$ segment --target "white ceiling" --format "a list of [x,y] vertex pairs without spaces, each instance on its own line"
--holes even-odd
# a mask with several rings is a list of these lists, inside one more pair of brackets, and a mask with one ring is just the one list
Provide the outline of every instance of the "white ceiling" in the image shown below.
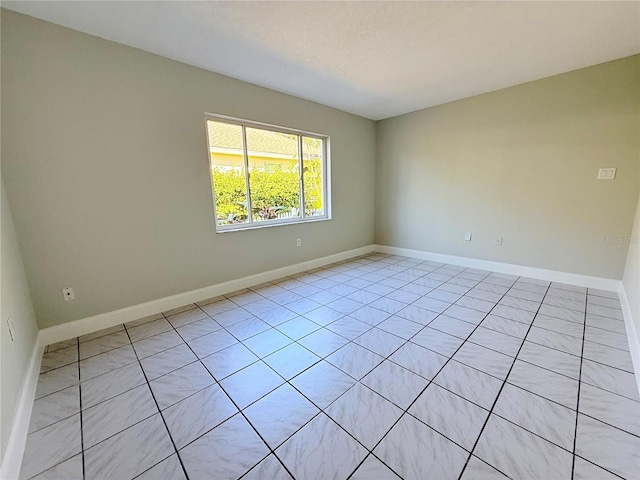
[[3,7],[209,70],[297,96],[376,120],[546,77],[627,56],[640,52],[640,2],[538,2],[425,2],[313,2],[309,1],[287,2],[115,2],[89,1],[77,2],[41,1],[29,2],[2,1]]

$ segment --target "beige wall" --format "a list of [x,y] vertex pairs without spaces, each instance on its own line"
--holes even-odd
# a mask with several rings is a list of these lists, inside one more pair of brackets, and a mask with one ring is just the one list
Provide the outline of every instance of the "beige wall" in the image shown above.
[[628,298],[632,316],[638,338],[638,342],[640,342],[640,197],[636,208],[635,219],[633,229],[629,242],[629,246],[623,278],[623,285]]
[[[375,122],[219,75],[11,12],[2,11],[2,168],[8,195],[15,209],[15,222],[40,328],[46,327],[315,258],[371,244],[374,238]],[[222,234],[215,234],[204,119],[204,112],[223,114],[331,135],[333,221]],[[76,301],[64,303],[60,289],[67,286],[75,287]],[[296,238],[301,238],[303,247],[295,248]]]
[[[638,196],[640,169],[640,89],[640,55],[592,67],[384,120],[377,124],[376,242],[381,244],[617,279],[622,278],[627,246],[622,242],[607,244],[604,237],[622,238],[630,236]],[[617,178],[613,181],[596,181],[599,167],[617,167]],[[504,237],[503,246],[494,246],[494,239],[499,236]],[[472,232],[472,242],[464,242],[464,232]]]
[[[0,179],[1,201],[1,240],[0,253],[1,257],[0,276],[1,289],[0,298],[0,316],[1,320],[0,331],[0,388],[1,392],[0,443],[0,459],[4,459],[5,452],[23,383],[38,331],[20,251],[4,186]],[[15,335],[14,342],[10,338],[7,321],[11,317]]]

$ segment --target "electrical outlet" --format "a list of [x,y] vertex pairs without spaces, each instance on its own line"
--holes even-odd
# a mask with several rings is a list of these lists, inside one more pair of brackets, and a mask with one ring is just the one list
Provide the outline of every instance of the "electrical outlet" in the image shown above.
[[15,334],[11,320],[11,318],[10,316],[7,320],[8,330],[9,330],[10,340],[13,342],[15,339]]
[[71,301],[75,299],[75,295],[74,291],[72,287],[67,287],[62,289],[62,291],[63,297],[65,301]]
[[297,247],[301,247],[301,240],[299,237],[296,241],[296,245]]
[[466,234],[465,232],[464,239],[466,241],[471,241],[471,234],[472,233],[468,232]]
[[495,245],[498,246],[502,246],[503,241],[503,237],[496,237],[495,240]]

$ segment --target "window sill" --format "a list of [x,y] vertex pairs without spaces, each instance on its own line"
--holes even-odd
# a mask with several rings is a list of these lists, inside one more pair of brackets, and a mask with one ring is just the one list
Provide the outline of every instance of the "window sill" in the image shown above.
[[275,227],[319,222],[331,220],[331,216],[323,216],[321,217],[314,217],[302,219],[271,221],[267,221],[250,224],[242,224],[227,226],[216,226],[216,234],[239,232],[243,231]]

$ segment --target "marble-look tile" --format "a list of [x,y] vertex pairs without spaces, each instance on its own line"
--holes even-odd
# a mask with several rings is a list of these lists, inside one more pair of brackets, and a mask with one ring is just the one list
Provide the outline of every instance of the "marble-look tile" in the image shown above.
[[39,375],[38,380],[35,397],[37,399],[49,394],[54,393],[79,383],[79,370],[77,364],[72,364]]
[[65,348],[75,346],[77,349],[78,342],[78,338],[74,336],[74,338],[50,344],[45,347],[45,353],[49,353]]
[[243,289],[243,291],[226,295],[225,296],[238,305],[242,306],[265,298],[260,295],[247,289]]
[[[248,339],[243,342],[245,346],[251,350],[256,355],[261,358],[266,356],[292,343],[291,339],[274,328],[273,328]],[[311,334],[312,335],[323,331],[320,330]]]
[[226,330],[230,333],[237,339],[243,341],[247,339],[272,328],[266,323],[256,317],[247,319],[226,327]]
[[412,305],[437,313],[441,313],[451,306],[451,303],[424,296],[418,300]]
[[234,324],[250,319],[254,317],[254,315],[242,308],[237,307],[232,309],[212,315],[212,318],[219,324],[223,327],[228,327]]
[[304,317],[320,325],[327,325],[343,317],[344,314],[330,308],[326,306],[321,307],[310,311],[304,315]]
[[372,370],[384,360],[384,357],[374,353],[354,343],[349,343],[332,354],[326,357],[327,361],[338,368],[351,376],[357,380],[359,380]]
[[568,290],[560,289],[554,286],[553,286],[548,289],[547,295],[576,301],[582,301],[584,304],[586,295],[584,292],[576,292]]
[[318,408],[288,384],[284,384],[244,410],[245,416],[269,446],[270,448],[275,449],[300,428],[320,412]]
[[[308,299],[320,304],[325,305],[330,303],[340,298],[340,296],[326,290],[324,290],[317,293],[307,296]],[[358,301],[350,296],[348,298]],[[362,303],[364,302],[359,302]]]
[[391,355],[396,350],[405,343],[405,340],[399,337],[378,328],[373,328],[356,338],[353,342],[384,357]]
[[485,328],[481,325],[473,333],[469,338],[469,341],[487,348],[510,356],[515,357],[519,350],[522,344],[522,339]]
[[498,395],[503,382],[494,377],[475,369],[451,360],[433,380],[437,385],[441,386],[486,409],[490,409]]
[[148,385],[142,385],[90,408],[83,409],[82,416],[83,446],[86,449],[157,413],[158,410]]
[[186,344],[182,344],[143,359],[140,362],[147,378],[147,381],[151,381],[197,360],[196,356]]
[[[406,304],[410,304],[417,300],[420,296],[420,295],[399,289],[387,295],[387,298],[401,302]],[[356,297],[352,299],[357,300]],[[370,303],[368,300],[366,303]]]
[[356,288],[349,285],[344,284],[338,285],[337,285],[326,290],[329,292],[344,297],[348,296],[353,293],[357,290]]
[[403,339],[407,340],[414,336],[419,331],[423,328],[423,326],[412,321],[396,316],[392,316],[377,325],[377,328],[393,334]]
[[417,398],[420,393],[428,384],[428,380],[388,360],[386,360],[360,380],[362,383],[403,409],[408,408],[411,403]]
[[299,317],[280,324],[276,327],[279,331],[285,334],[293,340],[297,340],[321,328],[319,325],[303,317]]
[[459,338],[431,328],[430,327],[426,327],[422,330],[411,339],[411,342],[433,351],[449,357],[453,355],[463,342],[463,340]]
[[531,324],[535,316],[534,312],[527,311],[503,305],[498,305],[490,312],[494,315],[527,324]]
[[431,291],[425,295],[426,297],[442,301],[450,304],[454,303],[462,297],[462,294],[451,292],[441,288],[438,288]]
[[539,314],[551,317],[576,323],[580,324],[584,324],[585,318],[585,314],[583,311],[579,311],[573,310],[566,308],[554,306],[544,303],[543,303],[539,310]]
[[238,410],[229,399],[219,385],[213,384],[182,400],[164,410],[163,416],[177,449],[181,449],[189,443],[236,414]]
[[537,478],[570,479],[572,472],[572,454],[553,444],[495,415],[491,415],[480,437],[474,453],[478,457],[513,478]]
[[376,448],[373,453],[402,477],[407,480],[431,478],[444,479],[457,479],[464,467],[468,453],[460,447],[409,415],[404,415],[383,440]]
[[45,396],[34,401],[29,427],[29,433],[39,430],[63,419],[72,416],[80,411],[80,397],[78,385],[77,384],[49,395]]
[[84,451],[86,478],[132,478],[144,472],[173,453],[174,449],[160,414],[157,414]]
[[[507,286],[496,285],[489,283],[485,282],[481,282],[470,286],[478,289],[487,291],[500,294],[503,295],[511,288]],[[537,288],[539,287],[532,286],[532,288]]]
[[89,358],[80,361],[80,379],[84,381],[97,376],[138,361],[132,345],[129,344]]
[[600,316],[618,320],[625,321],[621,310],[617,308],[613,308],[605,306],[593,304],[588,304],[587,309],[587,313]]
[[122,331],[126,330],[125,329],[123,324],[117,325],[88,334],[79,337],[79,342],[82,343],[99,338],[100,337],[108,335]]
[[137,356],[140,359],[153,355],[162,351],[184,343],[183,339],[174,331],[169,331],[143,340],[133,344]]
[[575,430],[576,412],[549,400],[506,383],[492,412],[572,452]]
[[531,392],[563,405],[568,408],[575,410],[577,404],[578,382],[568,377],[517,359],[507,380],[510,383]]
[[172,325],[167,320],[163,318],[134,327],[127,326],[127,331],[132,342],[136,342],[144,339],[173,329]]
[[47,470],[81,452],[80,414],[76,414],[28,435],[26,443],[20,475],[21,478],[30,478]]
[[640,467],[640,438],[579,413],[576,440],[576,454],[624,478],[637,478]]
[[623,335],[626,335],[626,328],[624,322],[620,320],[597,316],[591,314],[587,314],[586,319],[586,324],[590,327],[608,331]]
[[318,472],[322,472],[323,479],[339,479],[346,478],[366,456],[367,451],[322,412],[300,430],[276,450],[276,454],[295,478],[306,479],[317,478]]
[[282,306],[295,302],[302,299],[303,297],[290,291],[286,290],[285,292],[281,292],[270,296],[270,300]]
[[61,348],[43,355],[41,363],[40,373],[42,373],[77,362],[78,360],[78,345],[73,345],[63,348]]
[[278,307],[279,304],[268,299],[264,298],[264,299],[249,303],[243,306],[244,309],[255,315],[261,314]]
[[259,361],[222,380],[220,384],[226,392],[240,409],[243,409],[279,386],[285,381],[264,363]]
[[458,305],[453,305],[448,309],[446,310],[445,314],[450,317],[467,322],[472,324],[477,325],[484,319],[487,314],[483,312],[465,307]]
[[592,295],[587,295],[587,303],[590,305],[598,305],[611,308],[617,309],[621,310],[621,301],[617,298],[609,298]]
[[401,480],[398,476],[378,459],[374,455],[370,454],[358,468],[353,475],[348,478],[351,480]]
[[80,343],[80,359],[82,360],[92,356],[100,354],[108,351],[131,343],[127,334],[124,330],[114,333],[84,342]]
[[581,381],[623,396],[635,401],[640,401],[638,390],[634,375],[631,373],[585,359],[583,359]]
[[178,307],[162,312],[162,314],[166,317],[167,317],[180,313],[195,309],[197,309],[197,305],[192,303],[190,304],[189,304]]
[[138,363],[131,364],[82,382],[81,389],[82,408],[85,409],[123,393],[145,383],[146,381],[142,369]]
[[202,359],[201,361],[218,382],[226,377],[259,360],[260,359],[241,343],[237,343]]
[[392,314],[377,308],[367,305],[351,313],[349,316],[367,324],[371,326],[375,326],[390,317]]
[[430,323],[429,327],[459,338],[466,339],[472,332],[477,327],[473,324],[447,316],[442,314]]
[[203,358],[219,351],[236,343],[237,343],[237,339],[225,330],[218,330],[211,333],[187,342],[188,345],[199,358]]
[[185,398],[216,382],[204,366],[199,362],[194,362],[169,373],[154,380],[149,383],[160,409],[163,410]]
[[280,480],[292,480],[292,478],[274,454],[271,454],[262,461],[244,476],[243,475],[242,480],[263,480],[267,479]]
[[312,365],[321,360],[318,356],[296,343],[293,343],[264,358],[263,361],[284,378],[284,379],[289,380]]
[[241,415],[236,415],[186,447],[179,452],[189,478],[202,479],[230,480],[239,478],[268,455],[269,451],[264,443]]
[[512,357],[470,342],[466,342],[456,353],[452,359],[503,380],[505,379],[515,359]]
[[518,355],[518,359],[542,367],[578,380],[580,375],[580,357],[569,354],[531,342],[525,341]]
[[640,437],[640,403],[627,398],[596,387],[586,383],[582,383],[580,390],[579,412]]
[[[551,295],[547,295],[542,303],[545,305],[559,307],[576,311],[584,314],[586,307],[586,303],[584,298],[578,300],[574,300],[567,298],[563,298]],[[580,317],[576,315],[578,318]]]
[[157,313],[159,314],[154,314],[147,316],[131,321],[127,322],[124,326],[127,328],[131,328],[151,322],[156,320],[165,318],[165,316],[161,313]]
[[578,292],[582,294],[584,294],[587,292],[587,288],[558,282],[552,282],[550,288],[550,290],[556,289],[561,290],[563,290],[571,292]]
[[589,288],[588,290],[588,294],[591,295],[607,298],[619,299],[619,296],[617,292],[598,289]]
[[544,328],[538,328],[535,323],[534,323],[526,338],[528,341],[564,352],[570,354],[580,356],[582,351],[582,338],[580,338],[555,332]]
[[369,304],[372,307],[385,312],[390,315],[394,314],[406,307],[407,303],[392,299],[390,296],[387,296],[374,301]]
[[629,351],[629,345],[627,336],[625,335],[593,327],[587,324],[585,328],[584,337],[585,340],[626,351]]
[[456,302],[456,305],[475,310],[482,312],[486,314],[490,312],[494,308],[495,304],[494,302],[480,299],[465,295]]
[[327,308],[328,307],[345,315],[351,314],[353,312],[361,308],[363,305],[360,303],[345,297],[344,297],[327,304]]
[[321,409],[325,408],[346,391],[354,385],[355,380],[351,377],[325,361],[321,361],[291,380],[290,383]]
[[540,302],[528,300],[511,296],[505,296],[500,300],[499,305],[506,306],[535,313],[537,312],[541,304]]
[[509,478],[491,466],[474,456],[472,456],[469,460],[461,478],[461,480],[506,480]]
[[297,342],[320,357],[326,357],[337,350],[348,342],[345,338],[324,328],[304,337]]
[[634,372],[633,366],[630,353],[625,351],[595,343],[589,341],[585,341],[584,344],[583,354],[584,358],[632,373]]
[[388,358],[393,362],[429,380],[433,378],[447,361],[448,357],[439,354],[410,342],[407,342]]
[[78,454],[62,462],[38,475],[32,478],[32,480],[83,480],[82,454]]
[[199,337],[221,329],[220,325],[210,318],[206,318],[175,328],[179,334],[185,341],[189,341]]
[[402,410],[368,388],[358,383],[328,407],[324,412],[329,416],[367,448],[372,449],[392,427],[402,414]]
[[136,480],[187,480],[177,455],[174,454],[154,466],[136,478]]
[[424,326],[428,324],[435,319],[438,315],[438,313],[413,305],[409,305],[395,314],[402,318],[415,322]]
[[172,324],[174,328],[178,328],[200,320],[208,318],[207,313],[212,314],[221,313],[230,309],[235,308],[235,304],[227,300],[205,306],[202,310],[199,308],[180,313],[167,317],[167,320]]
[[[380,298],[380,295],[363,290],[359,290],[354,292],[347,297],[362,304],[366,305]],[[410,291],[405,293],[411,294]],[[390,295],[394,293],[392,291]]]
[[520,289],[517,282],[515,286],[506,293],[506,297],[513,298],[519,298],[525,300],[531,301],[540,304],[545,296],[544,293],[532,292],[525,290]]
[[432,383],[420,396],[408,411],[412,415],[468,450],[471,451],[489,414],[488,411],[437,385]]
[[272,326],[276,326],[281,324],[298,316],[298,314],[284,307],[279,307],[257,315],[257,317]]
[[350,316],[346,316],[326,326],[327,329],[349,340],[352,340],[361,335],[372,328],[372,326]]
[[498,332],[518,338],[522,339],[526,336],[529,329],[528,325],[523,323],[490,314],[485,317],[485,318],[480,324],[483,328],[487,328],[492,330]]
[[585,460],[578,456],[575,456],[574,471],[573,476],[574,480],[619,480],[619,477],[603,469],[596,465]]
[[581,339],[583,338],[584,328],[582,324],[552,317],[546,315],[538,314],[533,323],[533,327],[543,328],[554,332],[572,336]]
[[[303,297],[285,305],[286,307],[299,315],[304,315],[318,308],[323,307],[320,303],[310,300]],[[336,300],[327,305],[330,307],[334,305],[337,307],[333,309],[338,311],[338,306],[345,310],[350,310],[347,307],[347,299],[341,299]],[[358,302],[352,302],[358,306],[354,306],[350,307],[355,309],[361,306]]]

